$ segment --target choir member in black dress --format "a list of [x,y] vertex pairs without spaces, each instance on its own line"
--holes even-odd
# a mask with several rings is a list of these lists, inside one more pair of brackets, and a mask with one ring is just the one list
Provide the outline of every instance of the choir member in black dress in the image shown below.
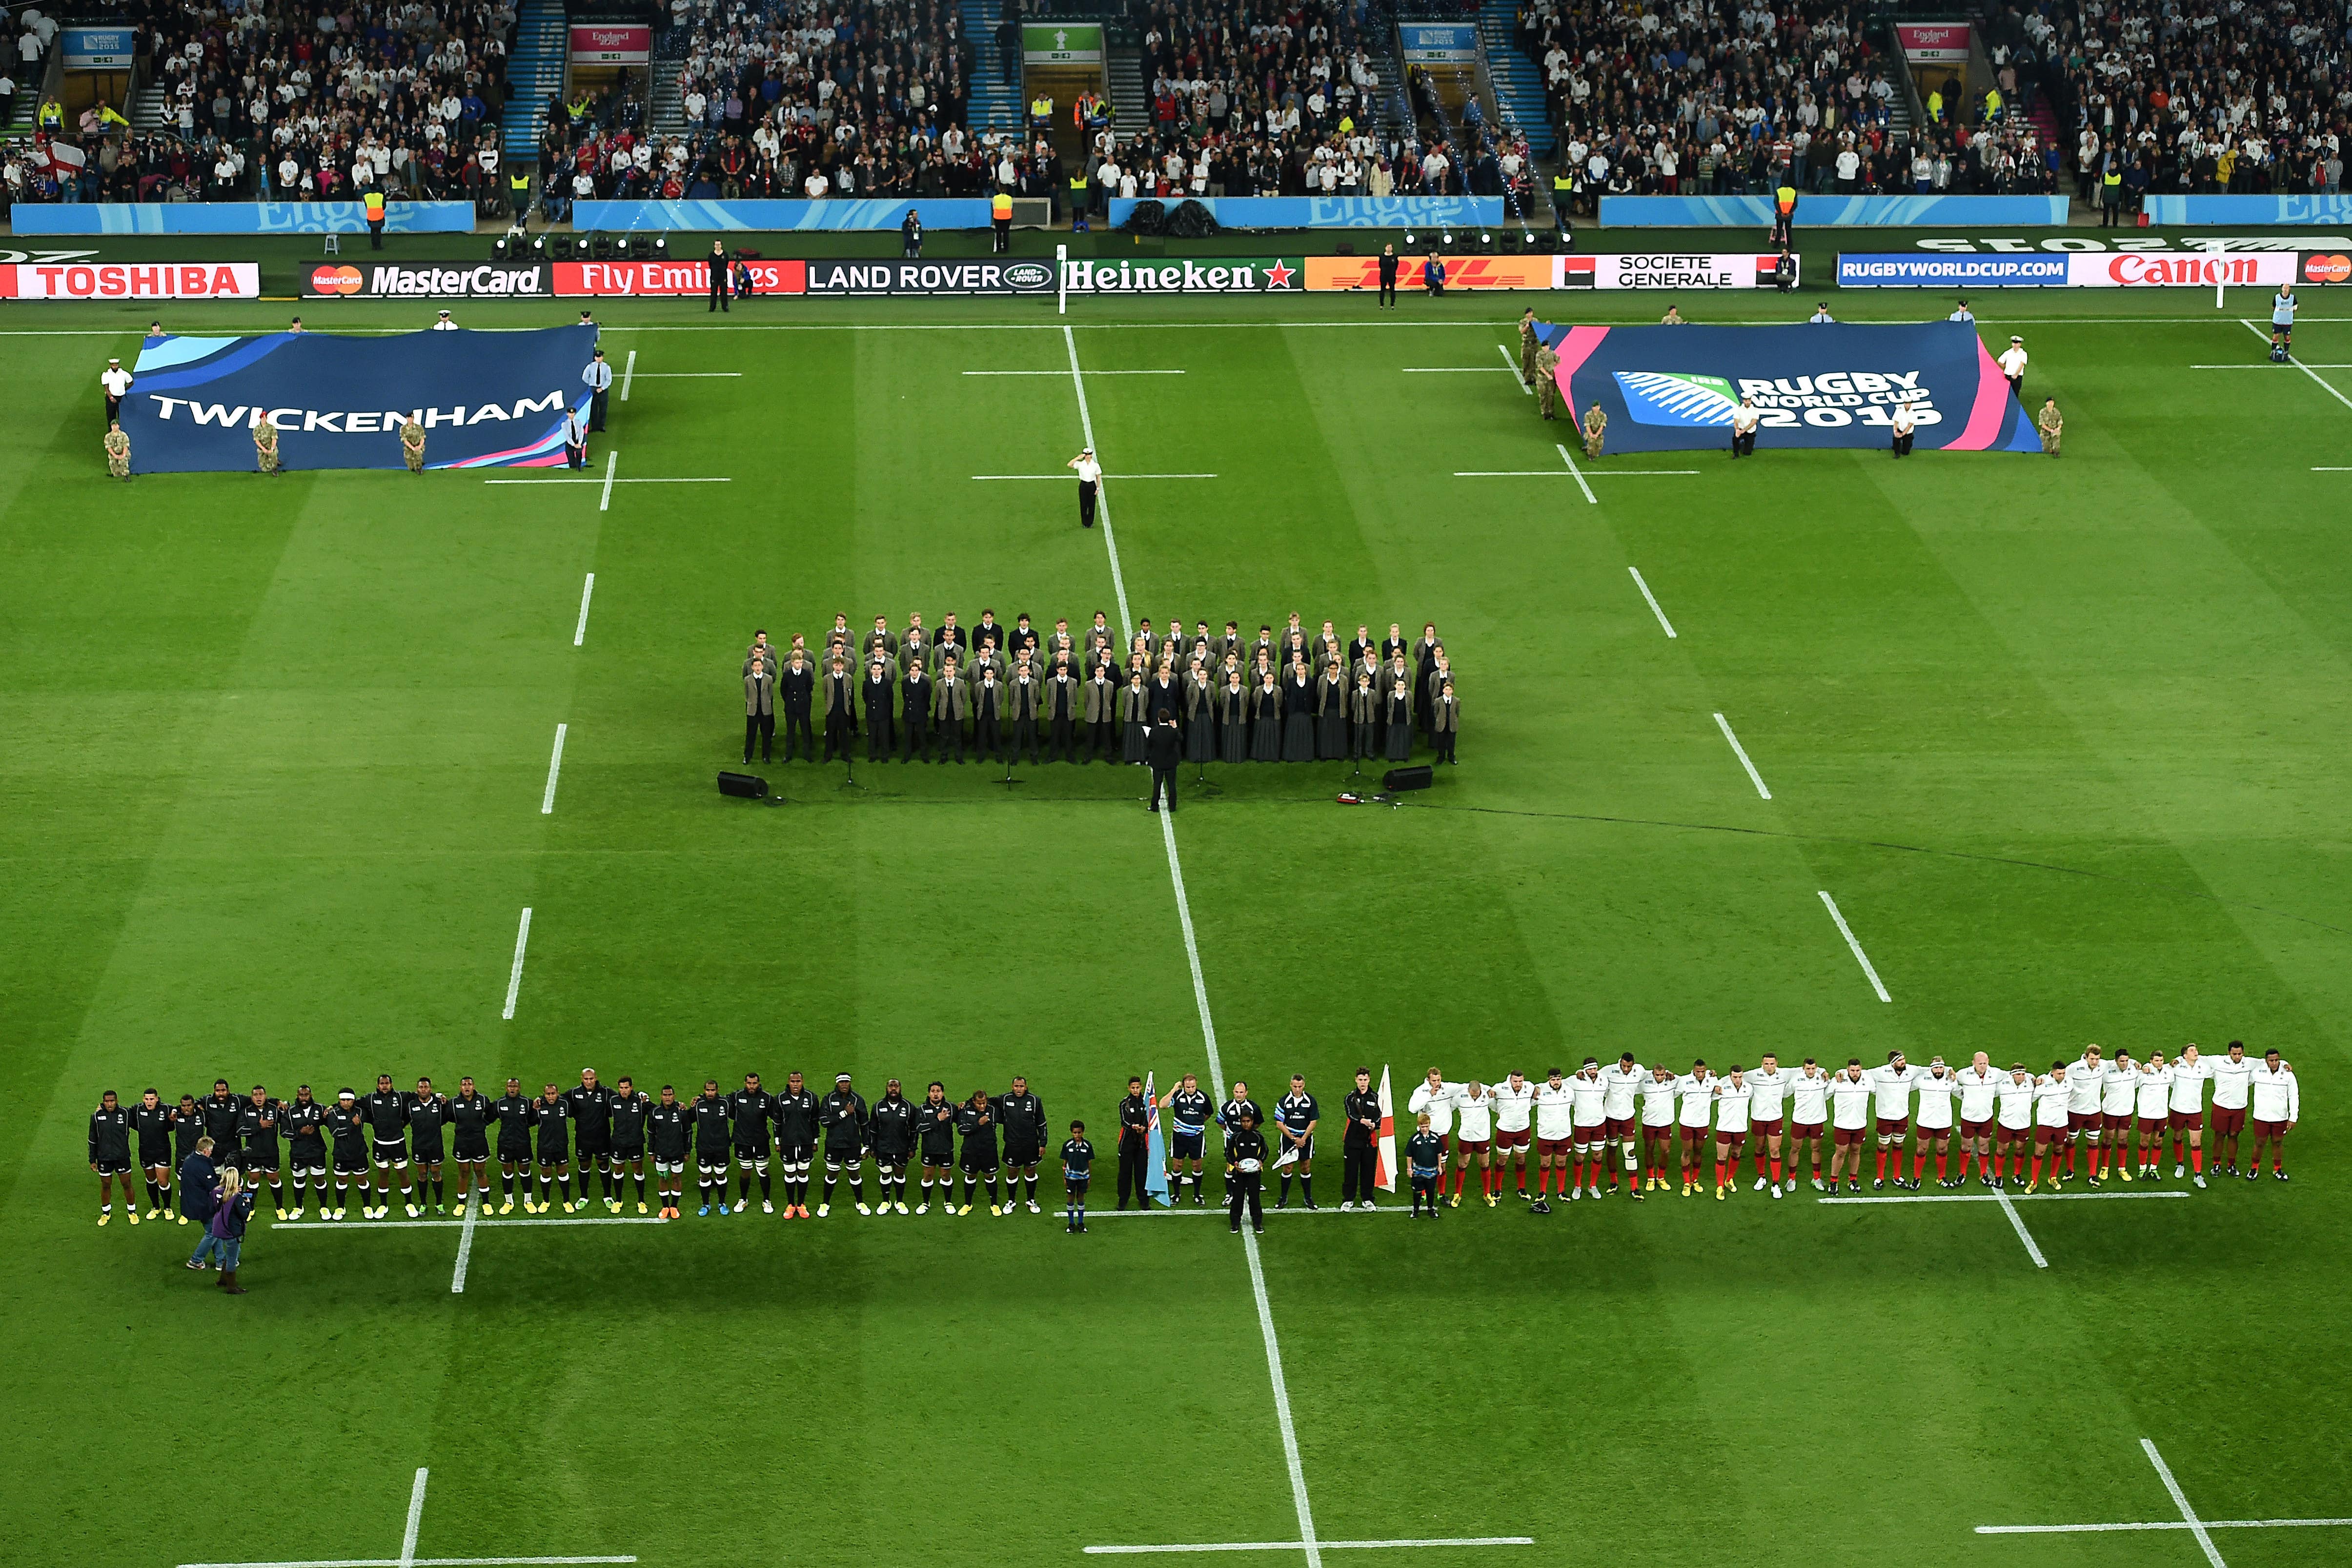
[[1183,727],[1185,738],[1185,758],[1198,764],[1217,759],[1217,722],[1209,678],[1200,658],[1194,658],[1184,681]]
[[1282,683],[1284,720],[1282,759],[1286,762],[1314,762],[1317,740],[1314,683],[1304,659],[1303,638],[1298,638],[1301,647]]
[[1401,679],[1394,682],[1385,705],[1386,752],[1389,761],[1408,762],[1412,752],[1414,736],[1413,706],[1406,682]]
[[1142,668],[1139,664],[1129,671],[1129,685],[1119,693],[1118,718],[1122,737],[1122,761],[1130,763],[1145,763],[1150,711]]
[[1339,760],[1348,755],[1347,682],[1337,656],[1328,658],[1315,685],[1318,721],[1318,755],[1320,760]]
[[1249,754],[1249,694],[1243,685],[1238,668],[1228,672],[1226,684],[1216,698],[1216,714],[1221,747],[1221,759],[1230,764],[1247,761]]
[[864,684],[864,699],[870,762],[889,760],[895,746],[895,732],[893,723],[893,699],[896,683],[889,664],[877,657],[870,663]]
[[1270,671],[1261,671],[1258,684],[1251,691],[1252,762],[1278,762],[1282,754],[1282,694]]
[[1349,696],[1349,711],[1351,729],[1351,756],[1359,760],[1379,755],[1381,745],[1381,700],[1373,688],[1371,676],[1368,670],[1360,670],[1355,689]]

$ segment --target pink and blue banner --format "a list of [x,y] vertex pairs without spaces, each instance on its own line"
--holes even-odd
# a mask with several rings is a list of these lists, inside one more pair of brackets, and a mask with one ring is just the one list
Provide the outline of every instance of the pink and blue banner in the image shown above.
[[1910,410],[1918,449],[2040,452],[2040,437],[1984,343],[1968,322],[1914,324],[1599,327],[1539,324],[1538,332],[1559,354],[1558,384],[1575,418],[1596,403],[1608,416],[1607,449],[1613,452],[1701,449],[1728,446],[1734,411],[1745,398],[1757,411],[1761,447],[1874,447],[1887,445],[1896,408]]
[[434,468],[557,465],[563,462],[562,423],[570,408],[586,406],[592,395],[583,379],[597,338],[594,327],[579,325],[519,332],[420,331],[384,338],[287,332],[245,337],[163,336],[145,342],[121,415],[131,439],[134,473],[251,470],[257,464],[252,431],[266,421],[278,430],[281,463],[288,470],[404,468],[399,431],[412,416],[426,429],[426,466]]

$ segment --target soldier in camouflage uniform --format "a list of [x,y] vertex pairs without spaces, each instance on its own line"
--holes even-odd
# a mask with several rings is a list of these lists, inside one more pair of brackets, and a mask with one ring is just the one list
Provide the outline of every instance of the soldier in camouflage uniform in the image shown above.
[[118,421],[110,421],[110,427],[102,441],[110,477],[126,479],[130,479],[131,444],[128,435],[121,430]]
[[1557,418],[1559,405],[1559,391],[1557,382],[1558,356],[1550,345],[1541,345],[1534,356],[1534,388],[1538,396],[1542,419],[1550,420]]
[[2063,416],[2055,406],[2054,398],[2047,398],[2036,420],[2043,451],[2053,458],[2059,456],[2063,425]]
[[401,427],[400,437],[404,457],[408,469],[414,474],[421,473],[424,466],[426,434],[425,429],[413,415]]
[[1537,374],[1538,352],[1541,347],[1535,330],[1535,312],[1531,307],[1525,311],[1518,324],[1521,351],[1519,358],[1519,373],[1524,385],[1533,387]]
[[276,426],[265,416],[253,428],[257,457],[257,472],[275,477],[280,470],[278,434]]
[[1589,459],[1597,459],[1601,456],[1607,418],[1605,412],[1596,403],[1589,405],[1581,425],[1584,449]]

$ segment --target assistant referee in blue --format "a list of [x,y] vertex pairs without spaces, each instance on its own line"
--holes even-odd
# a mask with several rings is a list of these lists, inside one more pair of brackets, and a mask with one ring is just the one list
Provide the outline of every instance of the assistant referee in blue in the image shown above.
[[600,432],[604,430],[613,376],[613,371],[601,348],[593,349],[592,361],[583,372],[583,382],[593,392],[590,425],[590,431]]

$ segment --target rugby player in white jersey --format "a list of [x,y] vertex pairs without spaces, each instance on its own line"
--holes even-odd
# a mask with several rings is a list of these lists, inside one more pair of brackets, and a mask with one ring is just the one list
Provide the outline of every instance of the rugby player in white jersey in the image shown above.
[[1454,1120],[1454,1108],[1465,1087],[1445,1080],[1438,1068],[1431,1068],[1423,1083],[1417,1085],[1409,1100],[1408,1114],[1417,1119],[1424,1110],[1430,1118],[1429,1132],[1438,1140],[1438,1174],[1435,1197],[1442,1203],[1444,1183],[1444,1169]]
[[1909,1127],[1912,1089],[1919,1075],[1909,1068],[1903,1051],[1889,1051],[1887,1063],[1867,1074],[1874,1090],[1875,1130],[1878,1146],[1873,1190],[1884,1189],[1890,1150],[1895,1163],[1895,1185],[1899,1189],[1918,1184],[1906,1182],[1902,1174],[1902,1150]]
[[[1617,1190],[1614,1154],[1621,1141],[1610,1137],[1607,1110],[1610,1091],[1607,1075],[1591,1057],[1565,1086],[1572,1102],[1571,1141],[1574,1183],[1570,1184],[1570,1162],[1564,1157],[1560,1164],[1561,1184],[1572,1201],[1588,1194],[1597,1199],[1601,1195],[1601,1177],[1603,1165],[1610,1165],[1611,1191]],[[1641,1197],[1640,1186],[1635,1183],[1633,1195]]]
[[1758,1071],[1746,1075],[1750,1089],[1751,1138],[1756,1169],[1755,1190],[1765,1190],[1768,1153],[1770,1186],[1776,1198],[1781,1196],[1782,1145],[1785,1124],[1785,1105],[1790,1078],[1780,1071],[1776,1054],[1766,1052]]
[[1689,1197],[1698,1190],[1703,1147],[1708,1139],[1716,1082],[1715,1076],[1703,1058],[1695,1059],[1692,1070],[1676,1080],[1683,1196]]
[[1532,1140],[1531,1121],[1537,1088],[1516,1068],[1508,1072],[1505,1080],[1491,1089],[1495,1111],[1494,1156],[1496,1163],[1493,1187],[1499,1194],[1507,1173],[1516,1172],[1516,1194],[1524,1201],[1527,1197],[1527,1159]]
[[2188,1151],[2188,1171],[2195,1186],[2205,1188],[2201,1142],[2204,1119],[2203,1098],[2206,1085],[2211,1078],[2211,1069],[2194,1042],[2189,1042],[2174,1063],[2168,1117],[2175,1180],[2184,1175],[2182,1146],[2185,1134]]
[[1991,1184],[1997,1189],[2005,1186],[2011,1176],[2022,1173],[2033,1135],[2035,1100],[2040,1082],[2021,1062],[2014,1062],[2008,1073],[2002,1076],[1996,1093],[1995,1150],[1990,1167]]
[[2119,1047],[2113,1057],[2102,1086],[2102,1122],[2100,1141],[2092,1156],[2094,1183],[2104,1174],[2113,1173],[2127,1183],[2133,1178],[2126,1162],[2130,1123],[2136,1101],[2137,1066],[2127,1049]]
[[2237,1164],[2239,1140],[2246,1122],[2252,1074],[2258,1064],[2246,1054],[2243,1041],[2230,1041],[2225,1056],[2210,1063],[2212,1092],[2211,1131],[2216,1142],[2216,1153],[2226,1161],[2222,1173],[2232,1177],[2240,1174]]
[[[1738,1163],[1742,1147],[1748,1134],[1753,1089],[1740,1064],[1733,1064],[1725,1079],[1716,1080],[1714,1094],[1716,1122],[1716,1199],[1723,1202],[1728,1189],[1736,1189]],[[1780,1196],[1776,1185],[1773,1196]]]
[[1990,1067],[1989,1054],[1979,1050],[1958,1074],[1960,1100],[1958,1112],[1963,1154],[1959,1173],[1951,1184],[1964,1184],[1973,1160],[1980,1184],[1992,1185],[1991,1143],[1998,1088],[2003,1077]]
[[1831,1076],[1821,1068],[1814,1058],[1806,1057],[1790,1084],[1790,1136],[1791,1141],[1788,1159],[1789,1186],[1793,1190],[1796,1172],[1802,1158],[1810,1148],[1811,1183],[1815,1191],[1825,1191],[1822,1172],[1822,1146],[1829,1115],[1828,1101]]
[[2038,1186],[2045,1162],[2050,1166],[2053,1187],[2058,1183],[2058,1166],[2064,1149],[2071,1146],[2072,1095],[2067,1080],[2067,1064],[2054,1060],[2049,1074],[2038,1079],[2034,1097],[2036,1121],[2032,1175],[2024,1190],[2030,1194]]
[[2250,1113],[2255,1130],[2255,1146],[2245,1177],[2251,1181],[2259,1177],[2263,1152],[2266,1145],[2272,1151],[2272,1173],[2276,1181],[2289,1180],[2283,1164],[2284,1138],[2299,1120],[2299,1086],[2291,1064],[2285,1064],[2275,1047],[2267,1050],[2250,1080],[2251,1096]]
[[1954,1121],[1954,1100],[1960,1089],[1958,1079],[1937,1054],[1924,1073],[1917,1075],[1916,1088],[1917,1101],[1911,1188],[1918,1189],[1932,1145],[1939,1188],[1948,1188],[1956,1184],[1948,1176],[1948,1151]]
[[[1621,1152],[1627,1189],[1637,1200],[1643,1196],[1636,1150],[1637,1120],[1636,1095],[1646,1075],[1631,1052],[1624,1052],[1615,1065],[1601,1074],[1605,1089],[1605,1121],[1608,1142]],[[1618,1164],[1610,1161],[1610,1187],[1615,1191],[1618,1180]],[[1598,1196],[1598,1171],[1592,1176]]]
[[1678,1079],[1663,1063],[1653,1066],[1650,1077],[1643,1082],[1641,1115],[1642,1157],[1645,1189],[1655,1190],[1669,1186],[1666,1173],[1673,1160]]
[[1831,1108],[1832,1146],[1829,1174],[1829,1188],[1834,1191],[1842,1170],[1845,1171],[1849,1192],[1860,1192],[1859,1172],[1864,1143],[1871,1134],[1871,1114],[1875,1088],[1857,1058],[1849,1058],[1849,1063],[1830,1079],[1828,1093]]
[[[1560,1069],[1554,1067],[1535,1091],[1535,1131],[1538,1176],[1537,1196],[1530,1205],[1531,1213],[1550,1213],[1548,1198],[1557,1169],[1560,1186],[1570,1197],[1581,1194],[1569,1188],[1569,1165],[1570,1147],[1576,1148],[1580,1176],[1582,1143],[1574,1123],[1575,1096]],[[1588,1058],[1578,1077],[1597,1068],[1595,1058]],[[1597,1108],[1599,1094],[1597,1083],[1593,1090]]]
[[2104,1124],[2101,1110],[2103,1088],[2109,1066],[2096,1044],[2086,1045],[2081,1058],[2069,1064],[2068,1079],[2070,1087],[2070,1143],[2063,1173],[2070,1177],[2076,1173],[2076,1155],[2079,1151],[2085,1164],[2094,1163]]
[[2172,1070],[2160,1050],[2156,1050],[2140,1066],[2135,1087],[2135,1116],[2137,1138],[2134,1166],[2139,1175],[2149,1180],[2160,1179],[2159,1163],[2168,1122]]
[[1457,1159],[1450,1206],[1459,1206],[1474,1161],[1479,1171],[1485,1200],[1490,1207],[1496,1203],[1494,1173],[1489,1158],[1494,1123],[1495,1100],[1485,1083],[1474,1078],[1455,1099]]

